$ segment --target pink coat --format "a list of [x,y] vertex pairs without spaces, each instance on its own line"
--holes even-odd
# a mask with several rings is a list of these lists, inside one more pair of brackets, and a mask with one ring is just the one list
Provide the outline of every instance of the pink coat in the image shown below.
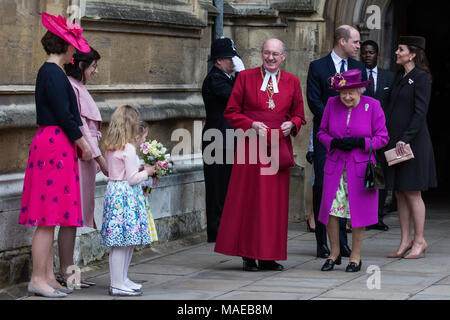
[[96,104],[84,85],[83,83],[71,77],[68,77],[76,95],[81,118],[83,124],[80,128],[81,132],[91,148],[93,156],[91,160],[85,161],[79,160],[80,182],[82,209],[83,220],[86,227],[96,228],[94,217],[95,203],[95,183],[98,165],[94,158],[101,156],[101,152],[99,148],[99,140],[101,137],[100,128],[102,120],[100,112]]
[[[319,221],[326,225],[328,224],[329,214],[344,168],[347,168],[348,196],[352,227],[356,228],[376,224],[378,220],[378,190],[369,190],[364,187],[364,176],[369,157],[369,152],[371,137],[373,141],[372,148],[376,150],[386,146],[389,140],[388,134],[385,124],[385,116],[378,100],[362,95],[360,102],[352,111],[350,121],[347,127],[348,109],[340,100],[339,96],[330,98],[326,105],[317,137],[328,151],[324,171],[323,191],[319,216]],[[337,149],[330,149],[331,141],[335,138],[343,138],[346,137],[354,137],[365,138],[365,150],[358,148],[348,152]]]

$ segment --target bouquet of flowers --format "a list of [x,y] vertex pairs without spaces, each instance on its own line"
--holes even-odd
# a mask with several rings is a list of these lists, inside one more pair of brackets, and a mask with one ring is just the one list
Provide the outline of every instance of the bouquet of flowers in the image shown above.
[[[156,173],[152,178],[158,178],[165,175],[173,173],[173,164],[170,159],[170,155],[165,147],[160,143],[155,140],[144,142],[140,147],[140,150],[144,163],[152,166],[156,164]],[[150,193],[151,189],[152,188],[144,183],[143,186],[145,192]]]
[[164,160],[166,161],[158,161],[156,164],[156,176],[158,177],[163,176],[169,174],[171,174],[173,170],[173,165],[171,161],[170,161]]

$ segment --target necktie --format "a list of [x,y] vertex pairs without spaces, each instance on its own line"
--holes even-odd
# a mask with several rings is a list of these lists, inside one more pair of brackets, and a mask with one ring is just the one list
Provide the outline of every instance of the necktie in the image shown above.
[[369,80],[371,81],[368,86],[369,95],[372,96],[375,94],[374,81],[373,74],[373,70],[369,70]]
[[373,72],[371,69],[369,75],[370,84],[372,85],[370,85],[372,88],[374,94],[375,92],[375,82],[373,80]]
[[345,71],[345,66],[346,62],[345,60],[341,60],[341,64],[340,73],[344,73]]

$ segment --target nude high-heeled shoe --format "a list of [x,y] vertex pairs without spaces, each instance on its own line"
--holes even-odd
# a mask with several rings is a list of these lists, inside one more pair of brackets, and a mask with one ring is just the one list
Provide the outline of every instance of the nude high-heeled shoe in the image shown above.
[[425,241],[420,245],[420,249],[419,252],[414,253],[411,251],[412,252],[403,258],[407,259],[418,259],[422,257],[422,253],[425,258],[425,256],[427,247],[427,243]]
[[405,249],[399,253],[395,252],[388,255],[387,257],[390,258],[402,258],[406,253],[408,251],[412,248],[413,244],[413,242],[411,242],[409,246]]

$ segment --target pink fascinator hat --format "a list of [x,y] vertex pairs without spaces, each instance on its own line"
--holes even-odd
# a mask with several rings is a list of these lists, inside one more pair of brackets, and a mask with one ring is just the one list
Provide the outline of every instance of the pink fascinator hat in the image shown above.
[[61,38],[73,46],[80,51],[86,53],[90,52],[90,48],[88,42],[81,36],[83,31],[80,25],[68,22],[65,18],[60,15],[58,17],[42,12],[42,23],[45,28],[55,35]]

